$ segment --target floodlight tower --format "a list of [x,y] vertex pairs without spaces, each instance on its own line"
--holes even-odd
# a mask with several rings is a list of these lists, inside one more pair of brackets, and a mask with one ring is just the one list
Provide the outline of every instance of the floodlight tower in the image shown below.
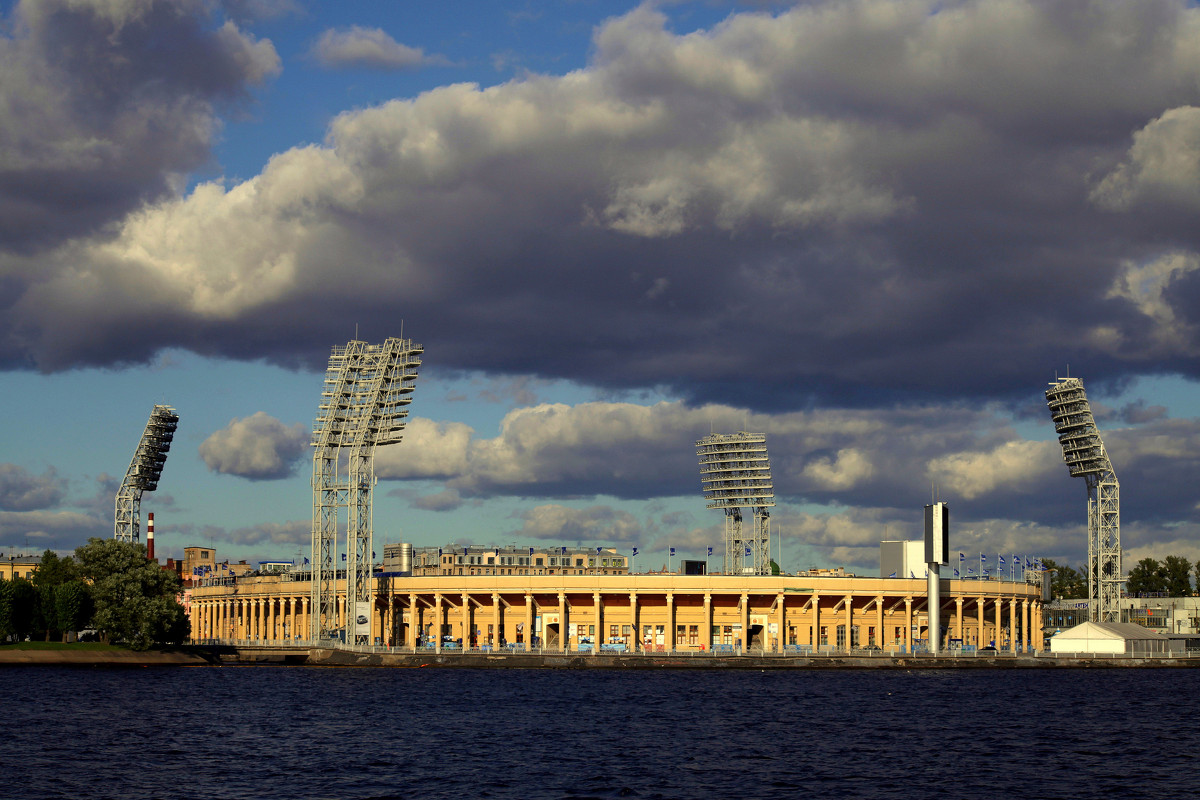
[[[696,442],[703,492],[708,501],[706,508],[725,510],[725,554],[724,571],[728,574],[770,575],[770,518],[767,509],[775,505],[765,434],[740,432],[734,434],[712,434]],[[749,536],[744,537],[742,531],[742,508],[753,508],[754,524]]]
[[1045,395],[1070,475],[1085,478],[1088,495],[1088,572],[1089,596],[1092,620],[1099,622],[1120,622],[1119,603],[1123,581],[1121,560],[1120,531],[1119,484],[1095,423],[1081,379],[1069,377],[1052,382]]
[[171,407],[164,405],[155,405],[115,499],[114,539],[137,543],[140,538],[140,505],[143,492],[156,490],[177,426],[179,417]]
[[389,338],[378,346],[355,340],[332,349],[311,442],[314,447],[311,617],[311,637],[317,641],[331,638],[338,627],[336,557],[340,509],[347,508],[347,544],[346,641],[355,644],[368,644],[374,600],[372,540],[373,536],[372,491],[375,482],[373,462],[375,448],[401,441],[423,348],[409,339]]

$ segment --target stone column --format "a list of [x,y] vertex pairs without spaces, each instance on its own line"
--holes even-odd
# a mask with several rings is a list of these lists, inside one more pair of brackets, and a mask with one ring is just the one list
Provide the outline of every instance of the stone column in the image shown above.
[[955,598],[956,606],[956,637],[962,642],[964,637],[963,620],[963,598],[959,596]]
[[[782,653],[785,649],[787,631],[786,624],[785,601],[785,594],[779,593],[776,599],[778,605],[777,630],[777,635],[772,645],[774,652]],[[769,630],[766,634],[770,635]]]
[[471,622],[471,603],[469,594],[464,592],[461,596],[462,604],[462,623],[463,637],[462,648],[464,652],[470,648],[470,644],[473,631],[473,626]]
[[667,636],[668,651],[672,652],[676,650],[677,646],[676,625],[676,617],[673,593],[667,593],[666,598]]
[[1002,610],[1003,602],[1002,598],[997,597],[994,602],[995,604],[995,645],[998,651],[1001,647],[1002,641]]
[[436,593],[434,599],[434,621],[432,626],[435,639],[435,653],[440,654],[442,650],[442,594]]
[[494,649],[499,648],[501,639],[505,639],[501,625],[501,612],[500,595],[497,593],[492,593],[493,615],[493,638],[491,644]]
[[1030,600],[1027,598],[1022,601],[1021,619],[1022,617],[1022,649],[1027,652],[1031,646],[1030,633]]
[[1042,609],[1042,605],[1040,601],[1036,600],[1031,605],[1031,630],[1033,642],[1033,646],[1036,651],[1041,652],[1044,647],[1044,635]]
[[[534,630],[534,622],[533,599],[532,595],[527,593],[525,596],[525,605],[526,603],[524,626],[524,636],[523,636],[526,652],[532,649]],[[541,635],[545,635],[544,629]]]
[[596,631],[593,641],[592,655],[595,656],[600,652],[600,644],[607,641],[603,634],[603,624],[602,601],[600,592],[594,592],[593,596]]
[[740,598],[741,602],[741,626],[742,630],[741,637],[741,652],[745,653],[749,651],[749,641],[750,603],[748,593],[743,593]]
[[818,594],[814,593],[812,596],[812,629],[810,635],[812,651],[815,653],[819,652],[820,646],[820,599]]
[[1009,645],[1010,652],[1016,653],[1019,648],[1018,644],[1019,640],[1018,638],[1019,618],[1017,608],[1017,599],[1014,597],[1009,600],[1009,620],[1010,624]]
[[913,623],[912,606],[912,597],[906,597],[905,601],[906,611],[906,622],[904,640],[906,647],[906,653],[911,654],[913,650],[912,623]]
[[985,645],[984,630],[985,604],[984,597],[980,596],[976,598],[977,612],[977,637],[976,646],[977,650]]
[[636,651],[642,648],[642,643],[641,634],[639,628],[639,615],[638,596],[636,592],[632,592],[629,596],[630,602],[630,622],[632,630],[632,651]]
[[849,594],[845,596],[845,642],[846,652],[850,652],[853,647],[852,627],[853,621],[852,603],[853,599],[853,595]]
[[883,596],[876,596],[876,616],[877,620],[875,645],[879,647],[881,651],[884,649],[884,644],[886,640],[884,634],[884,613],[883,608],[884,600]]
[[410,593],[408,596],[408,616],[409,620],[407,629],[405,632],[404,643],[409,647],[416,648],[416,638],[420,629],[420,617],[416,593]]
[[569,648],[567,616],[567,608],[565,596],[562,592],[558,594],[560,636],[559,641],[561,651],[566,653]]

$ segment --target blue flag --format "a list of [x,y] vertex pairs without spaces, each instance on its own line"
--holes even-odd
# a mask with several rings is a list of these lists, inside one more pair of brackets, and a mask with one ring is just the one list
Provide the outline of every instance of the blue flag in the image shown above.
[[670,546],[669,550],[669,554],[672,558],[675,554],[675,548]]
[[894,571],[887,577],[891,578],[895,578],[897,575],[898,574]]
[[956,578],[959,577],[959,571],[956,567],[954,570],[954,575]]
[[638,546],[637,548],[636,546],[632,548],[632,555],[635,556],[638,554]]
[[910,569],[910,578],[915,578],[915,574]]
[[980,558],[981,562],[986,562],[987,560],[986,555],[981,553]]
[[1005,564],[1005,560],[1003,556],[1004,555],[999,555],[998,558],[998,562],[1000,566],[1004,566]]
[[304,558],[304,564],[307,565],[310,563],[308,557]]
[[346,554],[344,553],[341,554],[341,559],[342,561],[346,561]]
[[597,547],[596,550],[597,554],[601,554],[602,550],[602,548],[601,547]]
[[965,554],[960,552],[960,562],[964,561],[965,559]]
[[531,557],[534,553],[534,550],[536,550],[532,547],[530,547],[529,550],[529,554]]
[[747,546],[745,549],[745,555],[747,556],[751,556],[752,552],[751,547]]
[[708,554],[710,557],[713,553],[713,549],[711,546],[707,548],[708,552]]
[[567,547],[563,546],[565,547],[561,547],[561,553],[562,555],[566,555],[567,551]]

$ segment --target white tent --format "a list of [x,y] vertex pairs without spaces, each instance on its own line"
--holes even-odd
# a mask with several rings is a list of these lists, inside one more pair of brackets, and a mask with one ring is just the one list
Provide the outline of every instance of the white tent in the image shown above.
[[1139,656],[1170,655],[1172,641],[1165,635],[1133,623],[1113,623],[1085,622],[1052,636],[1050,640],[1050,652],[1055,653],[1123,654]]

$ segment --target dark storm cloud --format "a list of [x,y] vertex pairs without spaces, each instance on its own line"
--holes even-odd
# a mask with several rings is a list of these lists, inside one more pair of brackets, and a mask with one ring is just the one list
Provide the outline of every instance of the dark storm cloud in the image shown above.
[[[953,505],[962,520],[1002,520],[1015,530],[1024,525],[1047,529],[1077,524],[1086,510],[1086,484],[1069,476],[1056,441],[1030,441],[1016,434],[1003,414],[933,406],[892,410],[819,410],[760,415],[724,406],[689,407],[681,403],[660,403],[653,406],[600,402],[575,405],[544,405],[510,411],[495,438],[478,437],[467,426],[414,419],[405,442],[378,452],[375,472],[382,480],[441,481],[446,489],[417,502],[419,508],[437,509],[446,502],[507,497],[574,499],[609,497],[627,501],[694,496],[697,510],[704,507],[694,442],[711,431],[746,429],[767,432],[775,492],[780,504],[873,509],[882,525],[929,502],[931,489]],[[1200,421],[1150,416],[1134,427],[1107,428],[1101,433],[1127,496],[1122,512],[1130,522],[1200,524],[1194,487],[1200,480]]]
[[[1200,104],[1200,12],[1179,0],[1130,3],[1016,0],[859,2],[806,3],[779,14],[737,14],[712,30],[677,36],[660,13],[645,6],[598,28],[590,67],[561,77],[535,76],[488,88],[460,84],[343,115],[331,125],[327,142],[278,154],[255,179],[229,187],[210,184],[128,216],[113,237],[80,239],[34,257],[0,253],[0,267],[15,295],[0,327],[0,361],[51,370],[150,357],[156,347],[181,346],[207,354],[319,366],[352,319],[389,336],[399,314],[438,366],[557,378],[616,388],[662,387],[690,400],[781,411],[833,400],[862,405],[1023,396],[1069,360],[1097,383],[1142,373],[1198,374],[1200,344],[1191,311],[1179,308],[1197,272],[1196,190],[1185,179],[1199,162],[1194,108]],[[855,468],[854,454],[825,456],[830,478]]]
[[52,508],[60,504],[65,492],[65,481],[59,478],[55,470],[50,469],[40,476],[31,474],[24,468],[16,464],[4,463],[0,465],[0,510],[11,511],[27,511]]
[[25,0],[14,7],[0,34],[0,140],[0,249],[28,252],[71,236],[87,233],[168,192],[171,182],[206,162],[218,122],[213,105],[244,100],[249,85],[259,83],[279,69],[279,60],[270,42],[257,42],[230,23],[216,26],[209,16],[209,5],[199,0],[92,0],[84,3],[61,0]]

